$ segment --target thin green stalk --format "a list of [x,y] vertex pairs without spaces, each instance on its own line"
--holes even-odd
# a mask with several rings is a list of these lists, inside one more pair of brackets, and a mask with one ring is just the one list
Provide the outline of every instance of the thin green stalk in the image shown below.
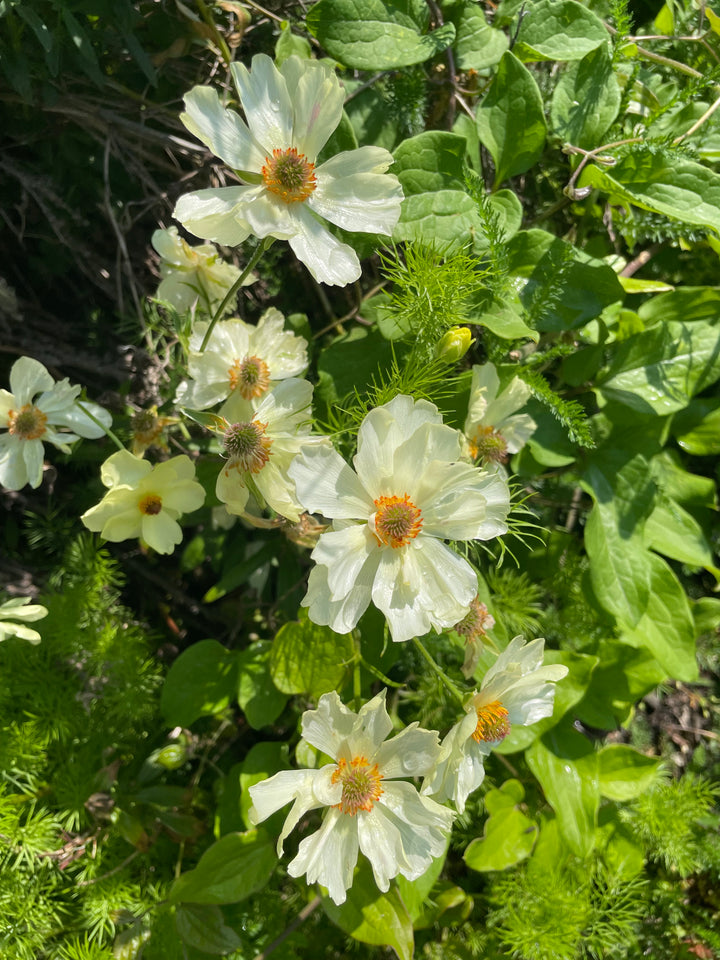
[[114,442],[118,449],[122,451],[126,449],[124,445],[114,433],[107,427],[85,407],[81,401],[76,401],[76,404],[88,418],[101,428],[106,435]]
[[445,673],[435,661],[418,638],[413,638],[413,643],[438,678],[459,703],[464,706],[467,697]]
[[356,655],[353,667],[353,686],[354,708],[357,712],[360,708],[362,699],[362,689],[361,666],[362,659],[361,650],[361,642],[357,630],[354,633],[354,640]]
[[232,61],[232,55],[228,46],[224,38],[220,33],[214,20],[212,14],[204,2],[204,0],[196,0],[196,4],[204,21],[210,29],[222,55],[225,65],[229,67]]
[[270,237],[266,237],[257,248],[246,266],[238,278],[228,292],[212,318],[201,344],[200,353],[204,352],[211,337],[214,327],[218,321],[223,315],[227,306],[236,295],[244,281],[259,261],[264,252],[273,244],[274,238]]

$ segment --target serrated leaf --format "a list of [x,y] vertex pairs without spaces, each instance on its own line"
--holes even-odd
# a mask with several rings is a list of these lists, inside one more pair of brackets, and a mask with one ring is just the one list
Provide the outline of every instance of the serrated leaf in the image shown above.
[[235,697],[237,686],[237,654],[227,650],[215,640],[205,640],[196,643],[181,654],[172,665],[165,680],[161,695],[161,709],[166,722],[171,726],[188,727],[201,716],[218,714],[228,707]]
[[270,670],[275,686],[285,694],[307,694],[315,698],[338,688],[342,682],[354,655],[353,639],[350,634],[337,634],[328,627],[315,624],[307,618],[302,621],[285,624],[278,632],[273,642],[270,658]]
[[382,70],[407,66],[423,62],[445,50],[455,40],[455,27],[450,22],[429,33],[425,33],[428,8],[408,0],[321,0],[307,12],[306,26],[331,56],[349,67],[368,70]]
[[[486,96],[479,106],[476,116],[479,139],[489,151],[495,164],[495,187],[510,177],[527,171],[541,156],[547,131],[541,95],[531,72],[508,50],[501,58],[496,75]],[[522,129],[522,137],[518,136],[518,129]]]
[[574,0],[537,0],[527,7],[527,12],[521,22],[514,50],[517,56],[525,62],[549,60],[568,61],[581,59],[601,44],[608,44],[609,35],[601,20],[593,12]]
[[267,834],[260,830],[251,830],[246,832],[226,834],[211,846],[202,856],[196,867],[178,877],[171,888],[168,897],[170,903],[225,904],[240,902],[263,888],[274,870],[277,860],[274,845]]
[[615,76],[612,62],[607,46],[603,44],[590,52],[579,62],[569,67],[562,75],[553,94],[551,110],[551,124],[564,141],[585,149],[591,149],[603,144],[602,138],[616,118],[621,103],[621,91]]
[[609,195],[611,203],[629,203],[683,222],[711,228],[720,233],[720,174],[701,164],[669,152],[638,147],[619,159],[615,165],[609,168],[592,164],[585,167],[578,181],[578,187],[592,186]]
[[632,800],[642,795],[656,782],[660,766],[658,759],[644,755],[632,747],[622,744],[612,744],[604,747],[598,754],[598,766],[600,790],[601,795],[609,799],[621,802]]
[[412,960],[414,943],[412,921],[396,889],[391,889],[386,893],[380,893],[368,865],[363,863],[356,873],[345,903],[338,907],[327,898],[323,898],[323,909],[332,922],[353,938],[364,943],[391,947],[401,960]]

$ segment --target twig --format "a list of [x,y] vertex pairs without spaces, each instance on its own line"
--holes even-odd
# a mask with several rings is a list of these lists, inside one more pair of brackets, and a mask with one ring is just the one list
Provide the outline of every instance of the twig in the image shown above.
[[320,905],[322,901],[321,896],[317,896],[304,907],[297,916],[279,936],[263,951],[255,956],[254,960],[264,960],[294,932]]
[[620,276],[625,277],[631,277],[641,268],[648,263],[651,258],[661,249],[662,243],[656,243],[647,249],[642,251],[632,260],[628,263],[624,269],[620,272]]
[[103,875],[89,880],[76,882],[78,887],[82,887],[89,886],[102,881],[118,873],[137,857],[141,851],[136,849],[117,866]]
[[683,134],[677,137],[673,142],[676,145],[680,143],[684,138],[693,134],[705,121],[709,119],[720,106],[720,96],[697,121]]

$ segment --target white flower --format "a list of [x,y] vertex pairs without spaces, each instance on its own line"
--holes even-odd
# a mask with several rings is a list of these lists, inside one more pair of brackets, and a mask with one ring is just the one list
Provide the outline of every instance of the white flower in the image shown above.
[[466,706],[467,715],[453,726],[442,742],[437,765],[423,783],[422,794],[432,794],[440,800],[452,800],[459,812],[463,813],[468,795],[480,786],[484,778],[484,759],[507,735],[514,725],[527,726],[552,715],[556,682],[567,676],[568,668],[562,665],[543,665],[544,639],[537,639],[528,644],[519,636],[514,638],[485,674],[479,691],[473,694]]
[[170,554],[182,539],[182,530],[176,519],[182,514],[198,509],[204,503],[205,495],[203,487],[195,481],[195,466],[187,456],[181,455],[154,466],[122,449],[106,460],[101,469],[101,480],[109,491],[98,504],[84,513],[81,519],[87,528],[100,534],[104,539],[114,542],[139,537],[159,553]]
[[[221,259],[217,251],[212,245],[206,244],[191,246],[179,235],[175,226],[165,229],[159,229],[154,232],[151,241],[154,248],[161,257],[160,270],[162,279],[156,297],[169,303],[179,312],[187,312],[197,303],[205,313],[213,315],[240,275],[240,269]],[[249,285],[255,279],[249,275],[243,285]],[[227,304],[226,313],[234,309],[235,303]]]
[[253,402],[262,397],[276,382],[301,375],[308,365],[306,340],[284,329],[284,317],[276,308],[270,308],[264,312],[256,326],[249,325],[239,319],[217,322],[205,351],[199,351],[208,326],[206,322],[196,323],[190,342],[189,371],[192,380],[181,385],[177,394],[176,401],[197,409],[205,409],[223,401],[228,401],[219,413],[229,420],[237,420],[252,416]]
[[473,365],[468,414],[465,423],[464,430],[468,443],[468,451],[471,458],[490,464],[505,464],[510,454],[518,453],[538,426],[530,415],[514,412],[525,405],[531,394],[530,387],[518,377],[514,377],[504,389],[499,392],[499,380],[494,364]]
[[[41,635],[35,630],[24,625],[28,622],[33,622],[43,618],[48,614],[47,608],[38,604],[30,604],[31,597],[17,597],[0,604],[0,641],[16,636],[33,644],[40,643]],[[17,623],[12,621],[22,621]]]
[[401,641],[454,626],[466,613],[477,592],[477,577],[470,564],[447,547],[442,540],[488,539],[506,533],[510,494],[504,480],[465,463],[457,462],[461,454],[460,433],[444,425],[435,405],[400,394],[387,404],[371,411],[360,426],[354,473],[331,447],[304,451],[288,471],[296,484],[298,499],[309,512],[318,512],[333,520],[333,530],[322,535],[312,555],[317,565],[311,572],[304,606],[308,606],[310,619],[341,633],[350,632],[372,600],[387,618],[393,640]]
[[[28,483],[35,489],[41,484],[44,455],[44,443],[51,443],[65,453],[70,452],[70,445],[81,437],[94,439],[104,435],[103,427],[91,419],[76,403],[81,390],[79,385],[71,385],[68,379],[56,382],[42,364],[29,357],[20,357],[10,370],[10,392],[0,388],[0,428],[8,431],[0,436],[0,484],[10,490],[18,490]],[[98,405],[84,401],[82,406],[107,428],[113,421],[110,414]]]
[[294,481],[288,476],[288,468],[301,450],[313,445],[328,445],[327,437],[310,437],[311,424],[309,419],[313,388],[307,380],[288,379],[282,382],[261,400],[252,416],[246,420],[227,424],[223,436],[228,461],[219,474],[216,486],[216,495],[232,514],[245,515],[251,491],[256,494],[278,513],[296,523],[304,510],[296,496]]
[[250,185],[206,189],[180,197],[173,215],[194,235],[233,247],[251,235],[287,240],[298,258],[305,263],[316,281],[342,286],[359,278],[361,266],[353,249],[333,237],[321,220],[326,220],[346,230],[390,235],[399,218],[402,190],[396,177],[384,173],[394,160],[388,150],[373,146],[342,152],[316,167],[317,156],[341,120],[344,92],[329,63],[290,57],[278,69],[267,55],[255,55],[250,72],[243,64],[232,63],[231,70],[245,114],[247,125],[235,111],[223,107],[216,92],[208,87],[194,87],[185,97],[186,112],[180,116],[186,127]]
[[335,692],[321,696],[317,710],[305,712],[302,719],[302,736],[335,761],[318,769],[284,771],[248,789],[253,803],[249,816],[255,824],[264,820],[291,801],[295,801],[278,839],[278,855],[282,855],[283,841],[307,811],[321,807],[329,807],[319,830],[301,841],[298,852],[287,868],[293,878],[307,874],[307,882],[323,884],[336,904],[344,903],[360,850],[370,861],[379,890],[388,891],[390,879],[400,874],[411,880],[420,877],[443,851],[453,818],[452,811],[419,795],[415,787],[398,779],[419,776],[430,769],[437,754],[437,734],[412,724],[389,740],[385,740],[392,729],[383,691],[355,713],[343,705]]

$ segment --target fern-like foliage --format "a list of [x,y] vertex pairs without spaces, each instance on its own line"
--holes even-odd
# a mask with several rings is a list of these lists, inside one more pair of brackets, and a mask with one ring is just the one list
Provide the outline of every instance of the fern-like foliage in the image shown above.
[[552,389],[546,379],[534,369],[523,367],[518,367],[518,376],[526,382],[531,389],[534,396],[546,406],[567,431],[571,441],[587,449],[592,449],[595,445],[583,407],[578,401],[564,399]]

